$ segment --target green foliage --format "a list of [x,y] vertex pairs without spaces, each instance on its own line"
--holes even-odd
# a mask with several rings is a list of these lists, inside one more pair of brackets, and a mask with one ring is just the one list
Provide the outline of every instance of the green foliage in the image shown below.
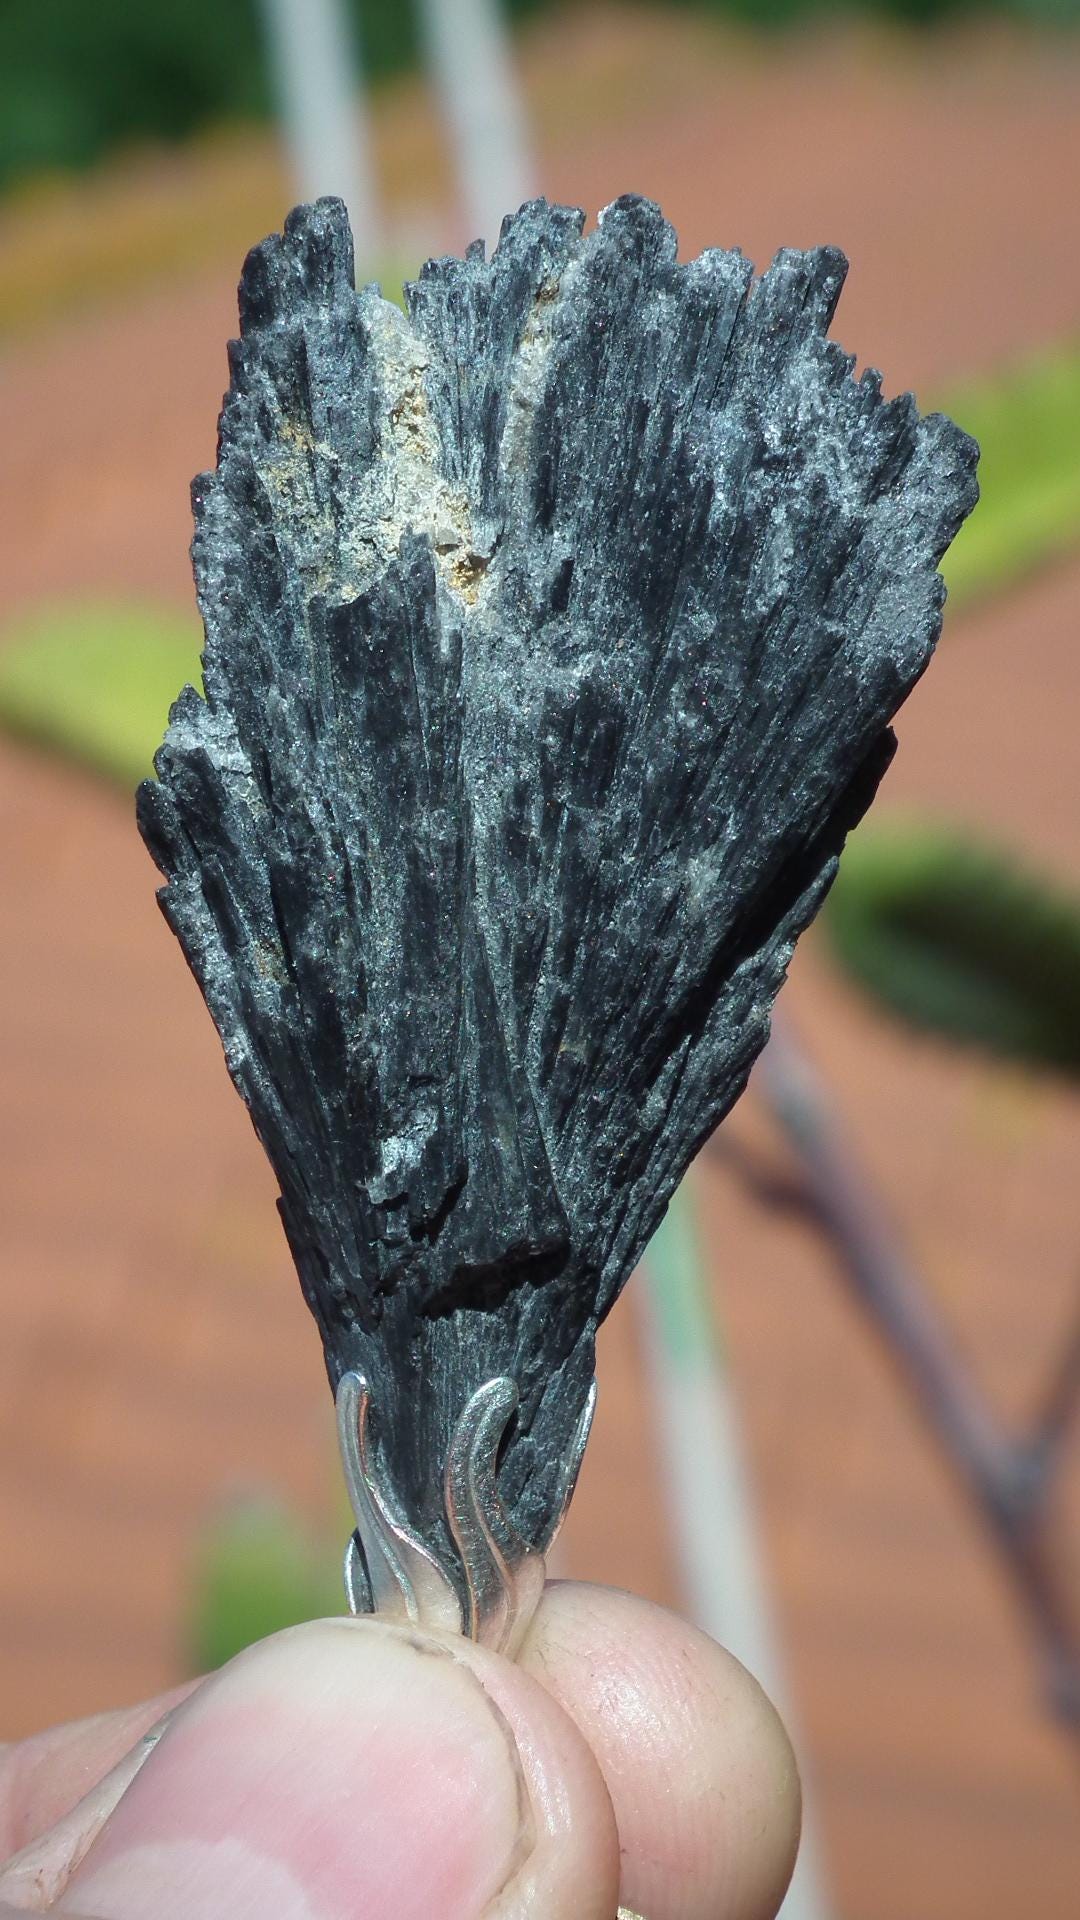
[[[4,0],[0,8],[0,185],[41,168],[83,166],[115,147],[148,138],[174,140],[214,121],[266,116],[271,107],[271,83],[259,0],[46,0]],[[375,82],[415,64],[418,52],[417,14],[407,0],[348,0],[364,72]],[[511,14],[534,12],[538,0],[511,0]]]
[[[139,0],[8,0],[0,11],[0,183],[45,166],[83,166],[115,146],[146,138],[175,139],[213,121],[266,115],[272,102],[260,0],[183,0],[183,5]],[[376,80],[412,63],[417,53],[413,9],[397,0],[375,4],[352,0],[366,72]]]
[[151,770],[152,755],[160,741],[172,701],[186,681],[201,687],[200,659],[201,631],[194,617],[151,606],[72,603],[39,609],[5,632],[0,646],[0,725],[78,759],[130,789]]
[[204,1539],[197,1559],[187,1652],[194,1671],[214,1670],[255,1640],[307,1620],[343,1612],[341,1569],[333,1566],[331,1554],[321,1554],[284,1511],[266,1500],[247,1504],[219,1520]]
[[183,0],[183,5],[151,4],[138,0],[9,0],[0,12],[0,182],[44,166],[82,166],[115,144],[144,138],[175,138],[213,118],[265,109],[268,103],[261,61],[255,0]]
[[888,1008],[913,1024],[1032,1063],[1080,1076],[1080,898],[1035,875],[998,848],[944,828],[925,825],[862,826],[849,842],[824,917],[837,955],[850,974]]
[[1080,350],[1075,345],[1033,358],[996,379],[978,381],[950,395],[944,409],[980,442],[980,503],[947,555],[943,567],[952,603],[1009,585],[1059,550],[1080,543]]
[[[42,168],[85,166],[115,147],[147,138],[176,139],[214,121],[265,115],[271,102],[259,0],[85,0],[4,0],[0,8],[0,186]],[[1071,23],[1077,18],[1080,0],[667,0],[766,29],[847,12],[890,16],[921,23],[964,12],[985,11]],[[416,7],[408,0],[349,0],[365,73],[375,81],[415,64],[419,52]],[[560,0],[503,0],[512,20],[542,11]]]

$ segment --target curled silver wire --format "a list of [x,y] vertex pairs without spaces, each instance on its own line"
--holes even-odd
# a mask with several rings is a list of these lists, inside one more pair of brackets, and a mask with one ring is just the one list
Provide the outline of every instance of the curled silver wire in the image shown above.
[[447,1522],[461,1565],[457,1579],[405,1521],[372,1447],[370,1432],[371,1393],[364,1376],[354,1371],[343,1375],[337,1391],[338,1432],[346,1484],[356,1523],[345,1554],[344,1582],[351,1613],[370,1613],[425,1628],[455,1631],[513,1658],[523,1641],[545,1583],[544,1557],[553,1542],[573,1492],[592,1421],[596,1391],[594,1381],[564,1465],[553,1508],[554,1520],[540,1546],[530,1548],[510,1520],[497,1485],[498,1450],[519,1398],[516,1383],[506,1375],[489,1380],[469,1398],[453,1430],[445,1468],[444,1495]]

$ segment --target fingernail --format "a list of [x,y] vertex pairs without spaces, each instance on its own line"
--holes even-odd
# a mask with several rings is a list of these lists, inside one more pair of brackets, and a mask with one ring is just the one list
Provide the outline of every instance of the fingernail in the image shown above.
[[141,1737],[128,1757],[129,1761],[134,1762],[133,1773],[138,1771],[158,1743],[179,1710],[176,1706],[166,1711]]
[[92,1912],[103,1920],[256,1920],[354,1920],[359,1911],[369,1920],[476,1920],[528,1856],[533,1840],[530,1802],[514,1738],[503,1716],[471,1670],[439,1643],[371,1622],[339,1620],[298,1628],[246,1652],[177,1711],[59,1902],[58,1911]]

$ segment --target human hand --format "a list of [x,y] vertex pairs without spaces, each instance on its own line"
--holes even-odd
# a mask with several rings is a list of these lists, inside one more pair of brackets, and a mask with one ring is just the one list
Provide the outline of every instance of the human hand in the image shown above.
[[102,1920],[614,1920],[617,1903],[650,1920],[769,1920],[781,1901],[797,1846],[800,1789],[784,1729],[755,1682],[714,1643],[670,1614],[623,1593],[571,1583],[549,1586],[516,1665],[460,1639],[433,1636],[371,1620],[324,1620],[290,1630],[249,1649],[212,1677],[144,1706],[57,1729],[0,1752],[0,1919],[37,1911]]

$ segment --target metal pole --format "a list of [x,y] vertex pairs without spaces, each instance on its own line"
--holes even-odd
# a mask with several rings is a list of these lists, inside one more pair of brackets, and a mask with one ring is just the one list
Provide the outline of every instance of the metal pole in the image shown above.
[[303,201],[334,193],[345,201],[352,225],[356,255],[363,272],[373,269],[381,255],[382,235],[372,161],[369,119],[362,87],[358,52],[341,0],[262,0],[274,77],[296,193]]
[[[755,1520],[730,1379],[699,1256],[690,1200],[685,1188],[676,1195],[644,1258],[644,1286],[637,1286],[638,1309],[644,1320],[646,1356],[669,1512],[689,1614],[695,1622],[723,1644],[758,1679],[794,1734],[785,1676],[761,1565]],[[818,1852],[804,1769],[803,1835],[795,1871],[781,1911],[781,1920],[825,1920],[830,1908],[822,1888]]]
[[498,0],[419,0],[429,65],[453,142],[463,207],[471,237],[482,237],[491,245],[497,238],[502,218],[535,192],[533,165],[528,142],[525,111],[517,83],[509,40]]

